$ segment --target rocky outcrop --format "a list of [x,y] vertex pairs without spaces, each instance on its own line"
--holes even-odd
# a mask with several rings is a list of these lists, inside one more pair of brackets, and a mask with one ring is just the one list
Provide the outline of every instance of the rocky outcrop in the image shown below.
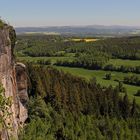
[[5,96],[7,97],[11,97],[12,101],[12,105],[9,109],[10,114],[11,112],[10,119],[9,117],[6,121],[6,123],[10,123],[11,127],[11,129],[9,130],[0,130],[0,139],[4,140],[8,140],[9,139],[8,137],[14,137],[14,139],[18,139],[18,136],[19,128],[23,126],[24,123],[27,118],[27,113],[26,104],[28,99],[27,88],[27,80],[26,69],[25,65],[24,65],[20,63],[16,64],[14,60],[13,51],[14,46],[16,37],[15,32],[12,27],[6,26],[2,29],[0,29],[0,84],[1,82],[5,90]]

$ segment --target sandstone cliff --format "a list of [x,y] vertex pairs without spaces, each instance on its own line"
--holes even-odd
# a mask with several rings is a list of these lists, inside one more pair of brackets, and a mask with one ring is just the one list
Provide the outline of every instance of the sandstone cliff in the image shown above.
[[8,137],[13,137],[16,139],[18,139],[18,134],[19,130],[22,126],[27,118],[27,110],[25,106],[26,103],[28,99],[27,90],[27,82],[26,67],[22,64],[20,63],[16,64],[14,60],[13,51],[13,50],[15,43],[15,39],[16,37],[15,32],[12,27],[6,25],[1,29],[0,30],[0,82],[3,86],[5,90],[5,96],[7,97],[11,97],[12,99],[12,105],[9,109],[10,114],[11,112],[10,119],[9,117],[6,121],[6,123],[10,123],[11,127],[11,129],[9,130],[0,130],[0,139],[4,140],[8,140],[10,138]]

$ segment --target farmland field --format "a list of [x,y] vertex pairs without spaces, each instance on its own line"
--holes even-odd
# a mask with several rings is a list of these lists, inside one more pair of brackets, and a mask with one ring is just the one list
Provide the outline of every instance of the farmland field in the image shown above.
[[133,66],[131,67],[136,66],[140,66],[140,60],[129,60],[115,59],[110,59],[108,63],[108,64],[112,64],[116,66],[122,66],[120,65],[127,66]]
[[92,38],[84,38],[86,39],[74,38],[76,39],[72,39],[72,41],[77,41],[75,42],[79,41],[92,42],[98,41],[100,39]]

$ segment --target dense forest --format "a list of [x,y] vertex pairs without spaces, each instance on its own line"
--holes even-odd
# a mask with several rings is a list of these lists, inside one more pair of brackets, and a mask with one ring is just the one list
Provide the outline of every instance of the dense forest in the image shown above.
[[110,59],[114,59],[133,60],[140,60],[140,38],[138,37],[129,37],[105,39],[100,39],[94,42],[86,42],[83,40],[78,41],[74,41],[71,39],[75,37],[57,36],[59,35],[51,36],[45,36],[41,35],[35,36],[30,36],[24,35],[26,36],[19,36],[17,45],[16,50],[17,55],[20,56],[42,57],[68,57],[66,56],[70,55],[74,56],[72,61],[66,60],[59,60],[54,64],[60,66],[81,67],[95,70],[100,69],[108,71],[114,71],[127,72],[140,73],[140,65],[135,67],[130,65],[129,66],[119,65],[121,66],[116,66],[112,64],[108,63]]
[[[140,58],[140,37],[129,37],[102,39],[102,38],[94,42],[86,42],[83,40],[75,41],[72,39],[77,37],[71,37],[55,35],[51,36],[53,35],[37,35],[24,35],[26,36],[21,35],[19,36],[18,37],[18,44],[16,48],[16,50],[22,50],[23,54],[30,56],[47,56],[56,55],[55,53],[60,52],[58,51],[63,51],[71,53],[78,53],[77,55],[82,53],[83,54],[91,54],[92,56],[92,52],[101,52],[107,54],[107,57],[115,58],[128,59],[135,60],[139,60]],[[64,54],[65,53],[60,54],[63,56]]]
[[128,98],[127,93],[122,97],[119,92],[121,87],[119,85],[115,88],[111,87],[105,88],[100,85],[96,83],[95,78],[88,82],[84,79],[79,78],[59,71],[51,67],[37,66],[29,64],[28,67],[28,71],[30,75],[30,86],[29,90],[30,96],[30,100],[28,104],[29,114],[29,118],[25,127],[24,131],[21,132],[21,139],[39,139],[43,140],[47,139],[68,140],[90,140],[97,139],[101,140],[106,139],[114,140],[118,139],[120,140],[129,139],[135,140],[140,138],[139,134],[140,120],[139,122],[140,109],[138,105],[136,104],[135,99],[131,103]]

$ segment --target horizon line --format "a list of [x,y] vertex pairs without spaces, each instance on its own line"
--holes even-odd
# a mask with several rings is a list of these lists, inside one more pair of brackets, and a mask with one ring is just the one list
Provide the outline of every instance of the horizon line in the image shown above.
[[112,26],[116,27],[114,26],[119,27],[135,27],[140,28],[140,25],[123,25],[115,24],[117,25],[114,24],[110,25],[96,24],[87,25],[89,24],[85,25],[50,25],[44,26],[46,25],[32,26],[12,26],[15,28],[42,28],[55,27],[85,27],[96,26],[109,27],[114,27]]

